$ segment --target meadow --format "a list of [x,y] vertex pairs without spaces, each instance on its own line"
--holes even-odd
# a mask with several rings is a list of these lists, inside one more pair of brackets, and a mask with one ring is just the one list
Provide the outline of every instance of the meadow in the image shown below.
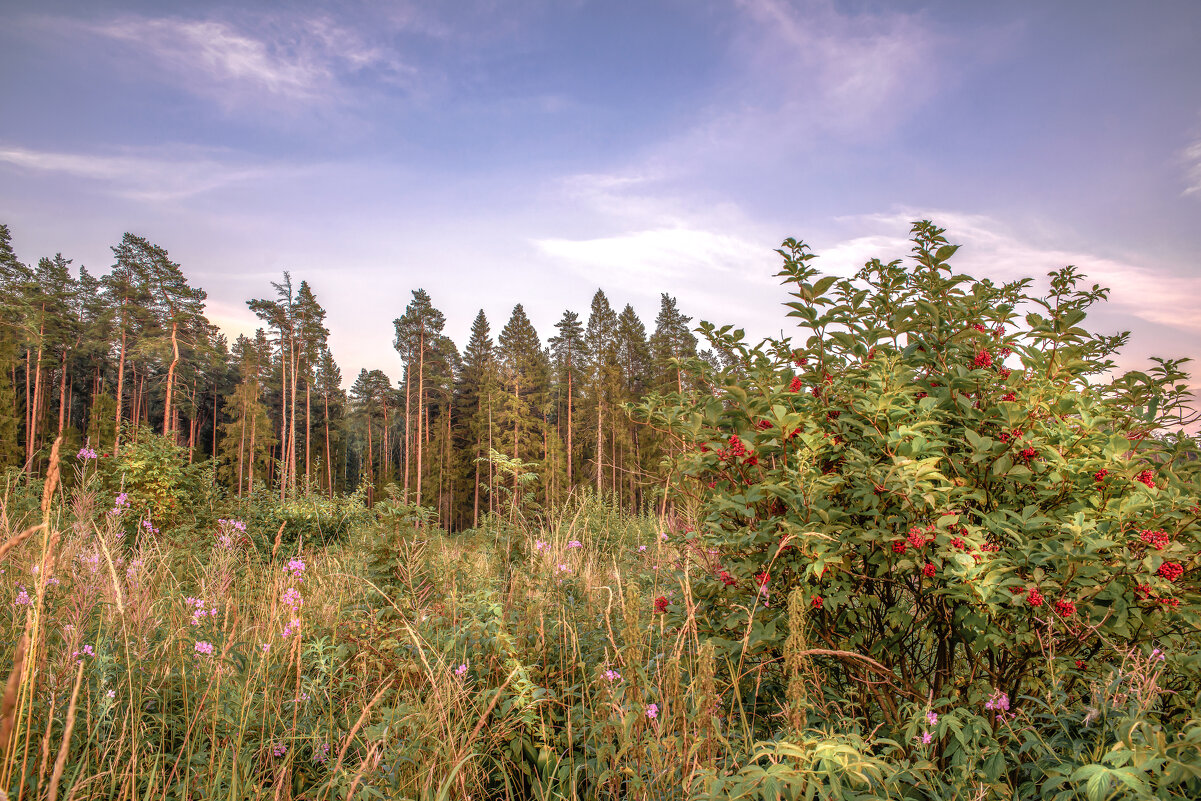
[[491,496],[476,525],[443,531],[437,508],[411,501],[395,482],[338,493],[279,464],[279,483],[222,484],[217,459],[198,460],[174,432],[123,431],[120,456],[54,441],[43,472],[9,468],[0,495],[0,669],[0,787],[9,799],[502,799],[509,801],[660,799],[934,799],[1086,801],[1201,798],[1201,471],[1186,373],[1172,360],[1114,377],[1110,358],[1125,339],[1091,334],[1079,324],[1106,290],[1085,287],[1071,267],[1051,274],[1047,295],[954,274],[946,263],[956,250],[931,223],[914,224],[914,268],[872,260],[853,280],[819,276],[804,245],[789,239],[780,250],[791,315],[805,337],[747,345],[737,329],[699,327],[727,364],[676,360],[697,385],[626,404],[622,424],[657,433],[664,455],[653,480],[633,489],[621,477],[603,494],[578,486],[556,498],[538,464],[491,450],[475,474]]

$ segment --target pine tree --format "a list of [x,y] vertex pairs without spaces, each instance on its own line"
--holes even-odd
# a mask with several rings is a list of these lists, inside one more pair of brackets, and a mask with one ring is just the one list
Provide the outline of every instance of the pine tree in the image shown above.
[[650,340],[651,354],[654,366],[654,388],[660,391],[684,391],[683,372],[680,361],[697,356],[697,339],[687,325],[692,319],[683,315],[677,307],[675,298],[662,292],[660,309],[656,322],[656,329]]
[[512,432],[507,451],[516,462],[541,462],[546,456],[545,441],[541,431],[542,411],[548,394],[549,366],[538,336],[521,304],[517,304],[497,339],[497,353],[504,389],[500,416],[506,433]]
[[[603,493],[605,425],[606,410],[612,405],[615,386],[617,380],[616,349],[617,317],[603,291],[598,289],[593,298],[585,338],[589,359],[589,394],[596,424],[596,444],[594,457],[596,490]],[[613,418],[610,408],[609,419]]]
[[549,340],[553,355],[556,374],[556,380],[566,404],[566,476],[569,487],[574,484],[574,407],[579,394],[579,387],[576,376],[582,366],[586,365],[588,357],[584,336],[584,330],[578,315],[571,311],[565,311],[560,321],[556,324],[559,334]]
[[[426,394],[425,390],[426,360],[437,341],[445,324],[445,316],[433,306],[429,295],[422,288],[412,291],[412,298],[403,315],[393,321],[395,332],[394,346],[406,364],[406,369],[411,371],[413,360],[417,362],[416,395],[417,411],[416,450],[417,460],[415,490],[418,504],[422,502],[422,477],[424,470],[424,445],[429,436],[425,413]],[[408,458],[409,438],[406,434],[406,488],[408,476]],[[406,391],[406,429],[409,424],[408,395]]]
[[468,342],[464,349],[456,396],[459,449],[471,455],[466,467],[471,479],[472,528],[478,526],[480,509],[482,461],[487,453],[490,414],[497,376],[494,347],[490,334],[490,326],[482,308],[473,321]]

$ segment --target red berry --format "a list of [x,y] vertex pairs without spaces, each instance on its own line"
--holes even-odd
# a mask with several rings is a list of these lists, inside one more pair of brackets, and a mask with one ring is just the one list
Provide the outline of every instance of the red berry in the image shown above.
[[1149,470],[1144,470],[1136,476],[1135,480],[1145,484],[1148,488],[1155,488],[1154,475],[1152,471],[1148,469]]
[[1061,599],[1055,603],[1055,609],[1058,614],[1063,617],[1070,617],[1074,615],[1076,611],[1075,605],[1071,600]]
[[1141,530],[1139,533],[1140,540],[1149,545],[1156,550],[1162,550],[1169,543],[1169,536],[1164,530]]
[[823,598],[819,595],[815,595],[811,600],[811,607],[816,609],[823,607]]
[[1039,607],[1043,605],[1045,598],[1037,588],[1031,588],[1027,594],[1027,603],[1033,607]]
[[1165,562],[1157,569],[1157,575],[1173,583],[1182,576],[1184,571],[1180,564],[1173,562]]
[[803,384],[801,379],[799,376],[793,378],[790,383],[789,387],[789,391],[794,393],[799,392]]
[[668,600],[665,596],[660,596],[654,600],[654,606],[657,613],[665,613],[670,602]]
[[906,552],[907,546],[905,542],[901,541],[892,543],[892,551],[897,554],[903,554]]
[[986,350],[981,350],[976,355],[974,361],[974,366],[977,368],[984,368],[992,366],[992,358],[990,353]]
[[933,578],[936,573],[936,569],[934,563],[927,562],[922,569],[922,575],[928,578]]

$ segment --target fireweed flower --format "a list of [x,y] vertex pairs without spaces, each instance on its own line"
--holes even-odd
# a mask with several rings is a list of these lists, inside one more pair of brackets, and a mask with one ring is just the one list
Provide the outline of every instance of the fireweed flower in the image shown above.
[[657,704],[651,703],[646,708],[646,716],[652,720],[657,719],[659,710]]
[[32,606],[32,600],[24,587],[21,587],[14,601],[14,605],[19,606]]
[[931,733],[927,731],[922,734],[921,739],[922,744],[931,744],[933,737]]
[[994,689],[993,694],[986,703],[984,708],[989,711],[1006,712],[1010,709],[1010,701],[1008,695],[998,689]]
[[76,456],[79,460],[94,460],[98,458],[96,452],[89,447],[85,447],[80,449]]
[[621,680],[622,677],[620,673],[612,669],[608,669],[603,672],[602,677],[610,683]]
[[329,743],[323,742],[314,747],[313,757],[312,758],[314,762],[324,764],[326,761],[331,747]]
[[641,553],[646,551],[648,546],[644,545],[639,545],[637,550]]
[[570,567],[566,563],[562,563],[558,565],[559,572],[571,572]]
[[199,641],[195,643],[194,649],[197,654],[212,655],[214,648],[212,644],[206,641]]
[[453,672],[456,677],[461,677],[465,675],[468,671],[469,667],[468,663],[462,663],[455,668]]
[[284,593],[281,599],[283,603],[290,606],[295,613],[303,603],[303,598],[300,592],[295,587],[289,587]]
[[535,545],[535,551],[544,551],[547,547],[547,542],[540,540],[536,540]]
[[300,559],[296,557],[292,557],[287,564],[287,568],[292,574],[295,579],[299,581],[303,581],[303,574],[306,568],[305,563]]
[[932,711],[928,711],[926,714],[928,725],[933,726],[937,725],[939,717],[938,714]]
[[578,548],[582,547],[582,542],[577,540],[573,540],[568,542],[566,547],[570,549],[573,548]]
[[272,751],[274,758],[280,758],[286,755],[288,748],[287,744],[283,743],[278,743],[273,746]]

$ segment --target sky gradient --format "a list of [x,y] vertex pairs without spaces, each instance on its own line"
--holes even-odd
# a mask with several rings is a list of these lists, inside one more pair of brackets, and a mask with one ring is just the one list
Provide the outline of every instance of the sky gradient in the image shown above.
[[96,272],[107,272],[123,232],[132,231],[162,246],[209,295],[208,315],[233,337],[257,326],[244,300],[268,295],[284,269],[309,282],[327,311],[331,348],[349,382],[363,366],[400,376],[391,323],[420,286],[448,316],[447,333],[462,346],[475,311],[484,308],[496,334],[520,301],[545,341],[565,308],[583,315],[599,286],[619,308],[629,301],[652,328],[660,291],[676,295],[685,314],[768,336],[786,327],[773,249],[788,235],[810,243],[823,270],[847,275],[870,257],[905,257],[910,220],[932,218],[962,247],[954,262],[961,270],[998,279],[1035,276],[1069,263],[1114,291],[1091,327],[1134,332],[1122,364],[1137,367],[1149,356],[1196,357],[1201,346],[1201,2],[896,2],[460,0],[418,3],[126,3],[9,1],[0,35],[0,213],[24,262],[59,252]]

